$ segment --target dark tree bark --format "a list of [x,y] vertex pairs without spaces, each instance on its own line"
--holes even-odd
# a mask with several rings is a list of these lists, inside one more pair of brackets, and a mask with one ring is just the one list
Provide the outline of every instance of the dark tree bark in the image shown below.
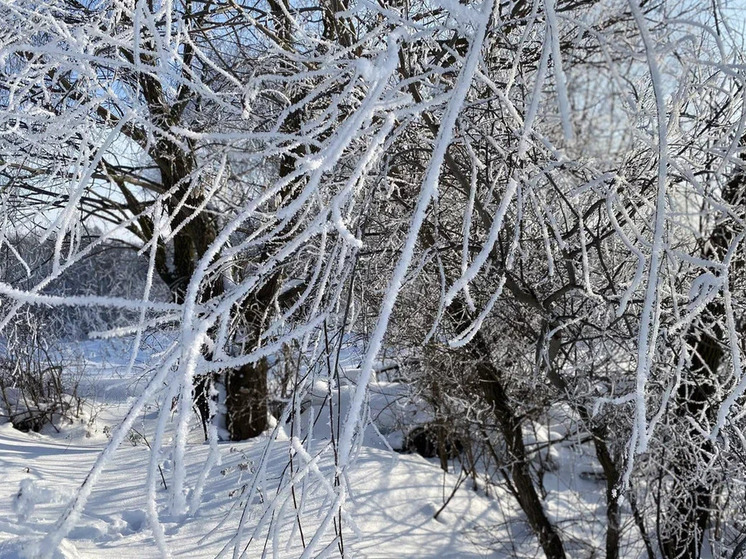
[[[249,363],[239,368],[226,373],[226,388],[227,424],[232,440],[243,440],[258,436],[268,428],[268,418],[269,410],[267,377],[269,366],[267,359],[261,359],[256,362]],[[242,303],[239,311],[244,321],[243,332],[246,342],[246,351],[252,351],[259,347],[262,332],[266,326],[265,321],[278,289],[279,273],[275,273],[272,278]]]
[[[524,443],[521,423],[511,406],[499,373],[489,361],[482,361],[477,365],[478,377],[485,399],[492,407],[498,424],[505,441],[510,461],[510,472],[519,503],[547,558],[552,559],[562,559],[566,557],[561,538],[547,516],[530,473],[529,460]],[[473,342],[476,350],[484,355],[489,355],[487,345],[478,333]]]
[[[171,229],[180,228],[173,239],[173,260],[169,265],[166,245],[159,240],[156,256],[156,271],[169,288],[176,303],[183,303],[187,287],[192,278],[198,264],[217,237],[219,225],[211,212],[195,212],[205,201],[202,185],[194,183],[197,161],[192,144],[187,142],[187,150],[165,135],[153,143],[139,141],[160,170],[162,192],[172,193],[163,203],[171,218]],[[225,371],[227,422],[228,431],[232,440],[243,440],[257,436],[267,429],[267,362],[263,360],[234,370]],[[178,123],[184,102],[169,108],[161,84],[151,75],[143,73],[133,78],[138,80],[153,122],[158,130],[166,130]],[[233,311],[242,316],[247,324],[246,347],[252,350],[258,346],[267,309],[272,303],[276,281],[269,282],[273,289],[261,288]],[[214,379],[196,378],[195,403],[205,426],[210,421],[209,412],[210,385]],[[198,303],[202,303],[222,294],[224,289],[221,277],[214,277],[201,287]],[[131,211],[136,214],[144,209],[122,180],[119,185]],[[151,218],[141,217],[138,221],[140,230],[136,231],[146,242],[153,237],[154,229]],[[133,53],[124,51],[124,55],[131,59]],[[212,356],[206,353],[205,358],[210,360]]]
[[605,543],[606,559],[619,559],[619,546],[621,538],[621,513],[619,500],[620,496],[619,488],[620,474],[616,463],[606,443],[607,437],[606,429],[592,429],[595,452],[606,478],[606,497],[607,509],[606,513],[607,521]]
[[226,382],[228,417],[227,425],[232,440],[243,440],[253,438],[264,432],[268,426],[268,419],[267,376],[268,368],[266,359],[262,359],[256,363],[248,364],[232,371],[227,375]]
[[[561,537],[547,516],[530,472],[530,460],[524,444],[521,420],[513,408],[504,385],[503,376],[490,359],[491,352],[488,343],[480,331],[463,349],[476,363],[477,380],[480,385],[482,394],[485,400],[492,408],[497,424],[504,439],[510,463],[509,469],[517,500],[548,559],[564,559],[566,555]],[[455,328],[459,332],[464,332],[471,322],[467,307],[458,296],[452,303],[450,309]]]

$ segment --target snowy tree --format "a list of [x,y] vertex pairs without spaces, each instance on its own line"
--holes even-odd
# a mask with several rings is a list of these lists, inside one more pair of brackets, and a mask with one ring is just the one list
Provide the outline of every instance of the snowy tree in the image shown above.
[[[195,385],[223,373],[228,429],[234,439],[256,436],[267,429],[268,369],[283,347],[295,343],[301,358],[280,421],[292,424],[288,474],[253,528],[243,514],[230,547],[236,555],[265,528],[279,535],[280,513],[310,476],[328,493],[328,507],[315,533],[304,543],[304,557],[343,549],[348,494],[345,481],[367,426],[366,391],[377,359],[410,326],[408,345],[449,352],[466,371],[461,400],[477,399],[504,441],[507,478],[546,556],[566,557],[561,534],[545,511],[522,434],[529,409],[568,401],[591,434],[607,479],[607,556],[619,556],[620,500],[664,448],[673,444],[677,453],[659,458],[659,487],[669,487],[658,544],[665,557],[697,556],[718,482],[711,462],[718,449],[741,445],[734,410],[746,389],[741,366],[743,199],[742,163],[743,95],[739,38],[726,9],[679,2],[598,1],[379,3],[126,2],[1,2],[0,139],[4,237],[12,255],[12,233],[27,229],[56,244],[50,273],[33,285],[0,284],[6,326],[26,304],[101,306],[135,311],[136,321],[97,334],[134,337],[133,357],[145,332],[172,326],[179,336],[153,367],[150,381],[45,543],[52,550],[73,526],[98,475],[144,405],[155,397],[178,402],[174,431],[170,514],[178,518],[200,502],[187,502],[184,460]],[[328,387],[335,383],[328,337],[364,331],[366,351],[345,414],[320,447],[300,438],[301,401],[316,381],[310,364],[326,356]],[[150,270],[137,297],[58,297],[46,290],[110,238],[136,243]],[[156,469],[169,415],[162,411],[149,465],[148,517],[161,552],[168,552],[155,495]],[[156,302],[152,295],[155,274],[169,286],[172,302]],[[104,230],[97,242],[80,243],[87,223]],[[376,281],[354,287],[364,266],[375,268]],[[245,501],[250,503],[261,485],[261,464]],[[333,472],[321,472],[316,462],[333,455]],[[210,425],[209,436],[217,460],[217,427]],[[668,439],[683,424],[686,436]],[[191,487],[198,497],[203,476]]]
[[[618,556],[621,533],[620,494],[629,490],[636,454],[671,446],[670,432],[684,434],[673,446],[682,452],[664,459],[659,472],[676,486],[658,491],[661,549],[665,557],[698,556],[714,487],[711,439],[726,388],[713,403],[716,387],[709,388],[724,352],[734,356],[734,369],[722,372],[730,382],[740,378],[739,347],[727,344],[725,323],[713,330],[697,319],[685,337],[670,338],[671,323],[679,332],[693,315],[681,319],[681,301],[700,312],[717,293],[711,273],[700,274],[699,267],[722,267],[727,253],[738,254],[742,225],[739,147],[740,85],[722,65],[725,49],[716,32],[691,42],[690,30],[701,28],[700,14],[666,4],[642,13],[639,8],[620,5],[621,12],[576,9],[555,21],[550,6],[536,12],[530,26],[519,38],[525,57],[500,56],[500,34],[493,31],[479,78],[459,115],[457,139],[451,144],[441,172],[438,195],[419,233],[419,250],[400,315],[393,320],[400,329],[399,342],[415,347],[424,339],[448,340],[458,366],[444,367],[441,359],[425,382],[458,403],[456,416],[473,409],[475,395],[493,410],[503,435],[517,497],[548,556],[564,556],[560,541],[543,512],[519,432],[532,408],[569,400],[592,435],[607,482],[607,557]],[[414,136],[406,138],[387,164],[395,203],[412,207],[411,178],[425,171],[428,152]],[[706,315],[735,324],[736,316],[716,302]],[[662,418],[666,422],[683,415],[685,429],[655,431]],[[714,235],[721,248],[700,253],[700,241]],[[708,426],[690,424],[707,406],[711,414]],[[669,416],[672,393],[683,408]],[[649,529],[638,523],[651,554]],[[552,24],[563,39],[553,48]],[[705,366],[702,345],[716,361]],[[573,62],[558,69],[558,55]],[[724,267],[738,271],[738,256]],[[716,216],[714,231],[703,216]],[[521,117],[535,119],[528,129]],[[510,44],[509,53],[523,51]],[[442,330],[430,330],[434,320]]]

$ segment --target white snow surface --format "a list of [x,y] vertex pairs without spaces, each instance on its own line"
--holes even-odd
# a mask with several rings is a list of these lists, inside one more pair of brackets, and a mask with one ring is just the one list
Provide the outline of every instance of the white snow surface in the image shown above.
[[[366,433],[365,443],[348,478],[350,491],[347,507],[360,533],[345,526],[345,555],[351,557],[384,558],[403,557],[495,557],[489,535],[493,527],[505,522],[496,500],[463,485],[436,521],[433,517],[457,482],[455,474],[444,475],[435,462],[416,455],[399,454],[383,448],[378,433]],[[39,542],[53,527],[108,440],[108,436],[144,386],[145,380],[138,377],[147,366],[147,355],[141,355],[129,378],[121,378],[127,361],[114,365],[104,363],[113,356],[101,348],[109,342],[98,342],[87,347],[83,391],[88,397],[82,415],[75,423],[37,433],[22,433],[6,423],[0,426],[0,559],[33,558],[40,554]],[[128,440],[116,452],[95,487],[75,528],[68,534],[54,554],[55,558],[97,558],[105,556],[142,559],[161,556],[146,516],[146,479],[150,452],[145,440],[152,441],[159,410],[153,405],[143,412]],[[180,519],[168,516],[168,495],[159,479],[158,510],[170,554],[175,557],[216,557],[235,533],[243,507],[241,489],[251,479],[270,435],[242,443],[220,442],[221,461],[209,473],[198,511]],[[299,557],[304,552],[292,509],[276,512],[287,517],[280,530],[267,541],[266,530],[247,547],[245,557]],[[309,482],[304,493],[302,524],[307,543],[328,504],[327,495]],[[203,441],[201,426],[194,420],[186,451],[186,479],[194,482],[208,458],[209,445]],[[281,433],[268,460],[268,483],[284,475],[291,441]],[[265,486],[247,510],[252,514],[247,531],[252,532],[275,488]],[[396,394],[395,384],[373,396],[382,408],[377,414],[382,419]],[[160,461],[166,483],[172,484],[172,461],[167,447]],[[318,463],[321,470],[333,468],[333,455],[327,451]],[[324,428],[314,430],[319,449],[323,446]],[[224,555],[232,556],[232,547]]]
[[[469,532],[477,533],[500,521],[492,502],[467,489],[461,490],[437,521],[432,516],[442,504],[443,478],[437,467],[416,455],[393,456],[387,452],[367,448],[361,456],[350,481],[353,497],[353,514],[363,537],[346,542],[353,557],[482,557],[490,555],[489,550],[472,541]],[[0,464],[4,479],[0,491],[0,501],[3,505],[0,526],[0,558],[33,557],[36,551],[33,546],[52,526],[96,457],[99,446],[76,440],[69,442],[20,433],[7,424],[0,427]],[[144,489],[148,454],[146,446],[121,448],[92,496],[78,525],[63,542],[55,557],[74,558],[97,558],[104,553],[122,558],[160,557],[146,518]],[[233,533],[238,517],[230,518],[203,542],[204,535],[222,522],[237,499],[230,496],[250,472],[242,465],[258,458],[262,442],[226,443],[223,463],[211,473],[199,512],[186,520],[163,519],[167,543],[174,557],[215,557]],[[195,443],[191,449],[189,472],[194,476],[207,455],[208,446]],[[303,550],[297,538],[281,546],[279,557],[298,557]],[[272,465],[283,468],[288,446],[280,445]],[[260,557],[264,544],[262,538],[247,556]],[[323,503],[312,498],[308,511],[321,507]]]
[[[146,514],[148,463],[163,397],[143,410],[124,444],[115,451],[93,490],[75,526],[51,555],[56,559],[115,557],[122,559],[144,559],[164,556],[154,534],[161,534],[170,557],[233,557],[235,548],[228,543],[236,535],[244,508],[248,515],[236,557],[300,558],[332,506],[329,480],[334,480],[334,457],[328,444],[331,434],[327,404],[330,391],[327,381],[317,379],[303,400],[301,418],[293,432],[288,424],[273,422],[273,429],[251,442],[219,442],[220,461],[208,471],[198,510],[179,516],[170,515],[170,496],[158,475],[156,505],[160,526],[153,530]],[[407,385],[373,376],[367,398],[374,427],[369,425],[346,479],[347,500],[342,521],[345,558],[517,558],[542,556],[516,502],[503,485],[490,485],[487,492],[481,478],[475,491],[472,479],[461,480],[457,460],[447,475],[440,469],[438,460],[392,451],[403,444],[402,424],[426,423],[429,415],[404,397]],[[149,341],[130,367],[130,340],[96,340],[75,348],[79,359],[80,393],[87,397],[80,416],[74,423],[45,428],[42,433],[21,433],[8,423],[0,424],[0,559],[27,559],[42,556],[41,542],[54,528],[115,429],[146,385],[152,356],[168,344],[168,339]],[[604,482],[592,479],[598,468],[591,450],[565,428],[572,420],[559,408],[548,426],[530,422],[524,427],[527,446],[539,448],[532,459],[545,466],[546,511],[563,533],[569,557],[590,557],[604,546]],[[196,415],[189,425],[185,457],[185,488],[191,492],[211,455]],[[300,535],[295,506],[288,496],[272,510],[280,482],[287,479],[290,452],[319,457],[296,487],[303,539]],[[354,397],[361,370],[349,366],[332,392],[334,403],[343,418]],[[178,426],[176,409],[171,409],[164,447],[158,458],[166,483],[171,490],[174,478],[173,441]],[[326,536],[310,557],[340,556],[332,534]],[[263,480],[248,506],[245,501],[270,441]],[[638,556],[635,542],[626,542],[625,550]],[[277,527],[268,533],[266,521],[272,514]],[[577,513],[583,510],[584,522],[578,524]],[[307,463],[298,460],[295,474]],[[547,448],[548,441],[561,441]]]

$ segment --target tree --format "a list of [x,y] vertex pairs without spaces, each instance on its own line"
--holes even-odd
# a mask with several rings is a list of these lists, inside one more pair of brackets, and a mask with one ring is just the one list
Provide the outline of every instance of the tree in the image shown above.
[[[257,175],[286,177],[302,151],[291,141],[288,126],[297,128],[299,110],[291,115],[282,114],[285,84],[261,94],[246,90],[283,81],[297,69],[295,62],[281,60],[290,48],[284,16],[265,14],[268,26],[255,26],[249,9],[235,4],[188,2],[170,4],[136,3],[131,10],[120,4],[53,3],[43,6],[22,3],[3,6],[8,28],[4,85],[7,151],[3,165],[6,187],[29,208],[61,208],[52,224],[41,224],[45,237],[56,236],[55,273],[40,283],[45,284],[58,275],[61,264],[85,256],[71,240],[69,254],[62,255],[64,239],[77,237],[87,222],[107,223],[107,237],[137,238],[143,251],[151,247],[155,271],[170,289],[175,304],[182,305],[199,262],[216,239],[227,215],[235,215],[241,190],[252,192]],[[267,426],[266,365],[249,363],[226,373],[228,426],[234,440],[258,436]],[[242,324],[242,347],[249,351],[259,347],[269,311],[278,293],[279,268],[235,307],[236,320]],[[258,267],[271,251],[226,260],[197,286],[197,305],[223,295],[225,281],[246,272],[246,262]],[[267,142],[257,142],[264,134],[275,124],[284,130]],[[219,130],[226,133],[216,142],[198,139]],[[274,160],[242,156],[244,151],[263,152]],[[279,52],[261,64],[256,59],[273,48]],[[236,34],[237,43],[221,38],[226,31]],[[292,199],[290,187],[279,190],[282,197]],[[76,41],[73,36],[83,33],[84,39]]]
[[[671,444],[655,427],[678,385],[686,423],[692,420],[716,391],[701,378],[714,376],[718,364],[705,368],[700,357],[688,365],[701,396],[691,398],[692,381],[679,385],[682,355],[654,349],[668,321],[674,323],[697,265],[720,266],[727,250],[737,250],[735,229],[741,228],[730,189],[713,190],[697,176],[723,181],[741,163],[717,153],[708,142],[728,144],[726,152],[737,153],[731,94],[709,89],[710,56],[719,56],[706,36],[694,43],[678,43],[678,25],[699,24],[685,7],[678,24],[650,25],[645,18],[675,20],[671,3],[642,12],[632,4],[632,18],[621,12],[572,9],[572,21],[553,51],[548,45],[559,30],[547,5],[519,36],[527,55],[505,68],[500,48],[522,52],[509,41],[516,27],[505,25],[506,37],[493,30],[485,49],[483,93],[477,80],[459,115],[458,136],[444,158],[437,199],[421,227],[410,282],[416,317],[404,301],[400,318],[393,319],[410,351],[423,339],[450,340],[451,352],[463,351],[461,367],[474,369],[472,380],[455,389],[452,379],[434,369],[425,381],[439,393],[464,395],[456,416],[471,408],[479,396],[495,414],[507,446],[516,496],[548,556],[563,556],[562,545],[543,513],[520,432],[530,409],[569,401],[590,433],[607,481],[607,557],[617,557],[621,538],[620,495],[626,493],[649,554],[655,553],[631,488],[635,454],[650,445]],[[684,428],[689,440],[674,443],[683,453],[666,458],[665,471],[674,470],[685,490],[663,490],[670,507],[656,517],[672,530],[658,527],[665,556],[698,556],[708,521],[713,488],[710,443],[692,443],[712,433],[712,425]],[[387,165],[399,189],[395,201],[410,209],[418,193],[408,194],[405,179],[425,174],[428,150],[409,136]],[[712,250],[695,265],[690,256],[698,252],[686,209],[691,204],[702,204],[696,211],[717,212],[729,234],[713,233],[724,242],[718,257]],[[559,105],[540,106],[543,76],[550,73],[549,60],[554,64],[554,91]],[[713,337],[698,326],[679,349],[685,353]],[[636,405],[621,415],[596,416],[599,402]],[[652,140],[641,146],[636,142],[649,136],[636,128],[639,118],[654,123]],[[677,58],[656,60],[654,39],[668,45]],[[611,426],[632,439],[628,447],[610,436]],[[573,65],[559,70],[556,55],[568,52]],[[632,378],[626,354],[637,354],[637,379]],[[546,404],[547,391],[536,391],[536,383],[547,382],[556,392]],[[630,83],[619,75],[633,76],[646,71],[650,81]],[[687,132],[669,138],[669,117]],[[668,105],[665,78],[679,85]],[[568,143],[571,130],[579,138],[592,138],[594,144]],[[653,113],[646,112],[644,98],[659,100]],[[436,136],[438,118],[422,118]],[[681,295],[663,296],[672,280]],[[513,305],[495,303],[503,290]],[[572,112],[562,96],[574,92]],[[729,314],[719,303],[716,322]],[[621,104],[602,103],[598,96],[609,96]],[[513,98],[508,93],[520,84],[524,89]],[[436,336],[427,320],[441,324]],[[716,296],[708,283],[701,295]],[[426,55],[412,56],[426,68]],[[643,54],[642,64],[627,49]],[[536,120],[527,127],[519,116]],[[536,360],[525,363],[526,350]],[[729,349],[737,362],[739,349]],[[721,406],[712,402],[711,414]]]
[[[567,402],[590,435],[607,479],[607,557],[619,555],[621,495],[634,502],[633,480],[649,483],[646,458],[674,442],[679,453],[659,458],[660,472],[675,472],[668,508],[662,512],[658,541],[665,554],[697,556],[717,483],[699,474],[735,419],[729,409],[744,396],[736,315],[730,283],[744,235],[740,173],[742,92],[731,63],[741,56],[725,13],[677,2],[597,1],[447,3],[318,4],[215,2],[60,2],[2,2],[1,115],[3,190],[14,193],[16,228],[42,228],[56,242],[52,272],[31,288],[2,285],[1,294],[13,302],[1,326],[26,303],[107,305],[140,313],[129,329],[138,345],[144,330],[175,324],[179,339],[154,367],[151,382],[111,442],[116,447],[138,410],[167,382],[167,397],[179,397],[172,513],[185,513],[183,458],[195,381],[226,371],[228,425],[234,439],[255,436],[266,429],[268,359],[291,341],[308,360],[330,353],[327,332],[343,337],[370,321],[365,356],[346,418],[319,452],[334,455],[333,499],[312,545],[318,546],[333,528],[339,537],[347,494],[340,477],[350,467],[365,428],[365,393],[377,358],[408,324],[409,347],[448,353],[468,370],[461,393],[490,412],[504,444],[503,471],[547,557],[566,556],[562,535],[547,516],[522,432],[531,414]],[[149,259],[150,273],[137,301],[108,298],[60,301],[42,292],[97,246],[78,243],[85,222],[107,225],[98,245],[112,238],[133,240]],[[48,541],[50,550],[69,529],[107,457],[104,453]],[[160,425],[150,465],[149,515],[160,547],[166,549],[152,488],[164,427]],[[299,421],[300,401],[314,380],[298,370],[282,420]],[[296,475],[314,458],[295,447],[281,499],[295,498]],[[170,287],[173,304],[150,301],[154,272]],[[376,293],[356,281],[360,268],[377,269]],[[688,425],[685,440],[665,438],[672,425]],[[635,520],[649,552],[653,548],[636,504]],[[676,518],[692,497],[698,502],[693,517]],[[230,545],[239,550],[247,527],[242,523]],[[356,305],[376,309],[364,317],[350,310]],[[48,210],[49,224],[40,222],[39,208]]]

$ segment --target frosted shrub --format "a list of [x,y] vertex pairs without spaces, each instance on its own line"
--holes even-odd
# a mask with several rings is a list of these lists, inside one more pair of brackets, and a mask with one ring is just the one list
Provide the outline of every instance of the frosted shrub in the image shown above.
[[60,421],[78,416],[80,412],[81,400],[77,393],[78,384],[75,378],[65,374],[62,355],[50,340],[48,325],[37,316],[29,311],[19,314],[6,331],[6,336],[0,343],[0,395],[2,399],[2,415],[10,421],[14,427],[23,431],[40,431],[45,425],[49,424],[56,428]]

